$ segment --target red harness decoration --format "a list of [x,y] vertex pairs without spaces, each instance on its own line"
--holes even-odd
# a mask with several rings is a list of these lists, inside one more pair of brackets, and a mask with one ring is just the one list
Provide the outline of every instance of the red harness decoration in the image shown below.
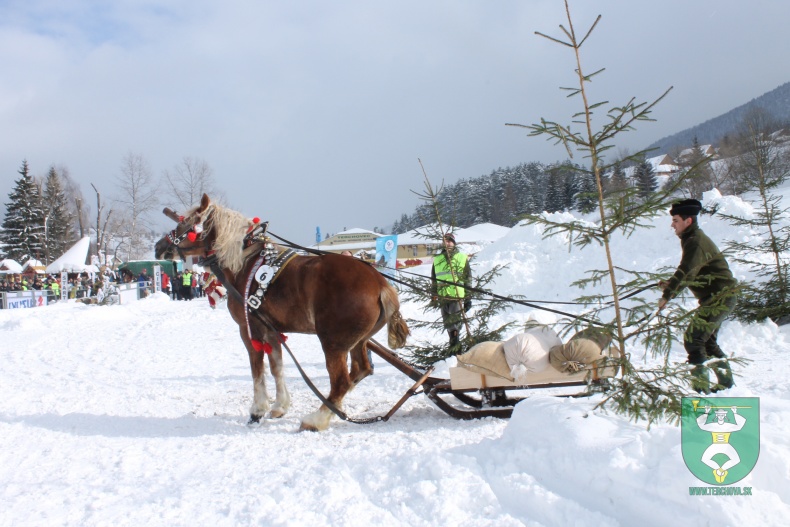
[[[267,342],[262,342],[258,340],[251,339],[251,343],[256,352],[262,352],[266,354],[271,354],[272,350],[272,346]],[[278,334],[278,339],[281,345],[287,341],[287,336],[281,333]]]

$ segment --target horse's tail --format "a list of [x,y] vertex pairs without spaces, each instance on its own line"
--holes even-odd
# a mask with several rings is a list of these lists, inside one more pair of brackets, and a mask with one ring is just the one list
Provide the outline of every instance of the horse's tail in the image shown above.
[[399,302],[397,290],[387,282],[379,293],[388,327],[388,344],[391,349],[397,349],[403,347],[410,332],[408,327],[399,310]]

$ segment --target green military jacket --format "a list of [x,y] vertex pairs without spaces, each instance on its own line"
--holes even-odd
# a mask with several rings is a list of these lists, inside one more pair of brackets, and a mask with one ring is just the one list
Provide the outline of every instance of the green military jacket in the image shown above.
[[722,253],[713,242],[699,227],[695,220],[681,235],[682,258],[677,270],[669,281],[663,293],[663,298],[669,300],[679,294],[687,286],[700,302],[706,301],[713,295],[733,287],[737,284]]

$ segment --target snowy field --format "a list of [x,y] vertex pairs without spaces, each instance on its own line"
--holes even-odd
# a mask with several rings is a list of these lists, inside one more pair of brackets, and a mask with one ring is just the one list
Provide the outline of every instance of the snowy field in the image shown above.
[[[760,455],[754,471],[735,485],[753,488],[752,496],[690,496],[689,487],[705,486],[683,464],[679,427],[660,424],[650,427],[592,409],[598,399],[560,400],[540,393],[518,405],[511,420],[456,421],[434,407],[422,394],[412,398],[386,423],[359,425],[335,421],[325,433],[298,433],[299,419],[319,405],[288,358],[286,372],[292,399],[292,410],[284,418],[246,427],[252,392],[248,363],[234,323],[225,309],[210,310],[205,299],[177,303],[159,295],[124,306],[87,306],[68,302],[37,309],[0,311],[0,526],[173,526],[177,525],[402,526],[547,526],[786,525],[790,514],[790,339],[790,325],[725,323],[719,339],[724,351],[753,361],[736,372],[736,386],[720,395],[761,398]],[[567,285],[601,262],[600,250],[573,251],[560,239],[542,241],[535,227],[516,227],[474,258],[478,272],[498,263],[511,265],[497,284],[498,294],[520,293],[531,299],[570,300],[579,293]],[[654,269],[678,264],[681,249],[665,218],[628,240],[614,240],[614,254],[626,266]],[[347,396],[345,409],[352,416],[385,414],[413,382],[374,356],[375,373]],[[328,379],[316,337],[290,334],[288,342],[314,381],[326,392]],[[721,246],[727,236],[751,236],[703,215],[701,226]],[[554,315],[520,306],[503,316],[509,320],[554,322]],[[738,199],[713,197],[724,207],[749,212]],[[404,304],[404,316],[419,317],[421,306]],[[686,353],[677,345],[671,360],[684,362]],[[415,335],[444,340],[445,335]],[[733,268],[741,279],[747,271]]]

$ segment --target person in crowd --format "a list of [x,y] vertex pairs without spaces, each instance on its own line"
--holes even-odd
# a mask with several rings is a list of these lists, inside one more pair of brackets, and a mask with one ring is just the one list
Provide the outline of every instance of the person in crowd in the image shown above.
[[169,296],[170,296],[170,281],[169,277],[166,272],[162,272],[161,275],[161,283],[162,291]]
[[185,300],[192,300],[192,273],[188,269],[184,269],[182,276],[182,294]]
[[350,250],[345,250],[340,253],[340,254],[346,256],[353,256],[353,255]]
[[200,298],[201,296],[202,290],[199,286],[200,282],[200,273],[194,272],[196,273],[192,273],[192,281],[191,286],[192,294],[193,298]]
[[440,308],[444,326],[448,333],[450,346],[456,346],[459,341],[459,333],[462,326],[462,309],[468,311],[471,307],[471,299],[467,297],[465,288],[471,285],[471,272],[468,256],[457,249],[455,237],[452,233],[447,233],[444,237],[444,248],[434,257],[431,276],[432,286],[431,284],[432,303]]
[[140,274],[137,279],[141,298],[148,296],[149,279],[146,268],[143,268]]
[[[682,252],[681,261],[674,274],[669,280],[658,282],[664,293],[658,303],[659,312],[687,286],[700,304],[684,333],[684,346],[688,355],[688,363],[694,365],[692,372],[692,388],[701,393],[715,392],[733,386],[732,373],[725,355],[717,343],[717,336],[721,324],[733,310],[737,300],[736,291],[737,284],[722,253],[698,225],[697,217],[703,206],[697,199],[686,199],[673,204],[670,210],[671,226],[680,240]],[[710,386],[707,364],[715,372],[717,385]],[[711,358],[718,359],[707,362]]]
[[60,300],[61,294],[60,289],[60,285],[57,279],[53,278],[51,281],[50,286],[54,300]]

